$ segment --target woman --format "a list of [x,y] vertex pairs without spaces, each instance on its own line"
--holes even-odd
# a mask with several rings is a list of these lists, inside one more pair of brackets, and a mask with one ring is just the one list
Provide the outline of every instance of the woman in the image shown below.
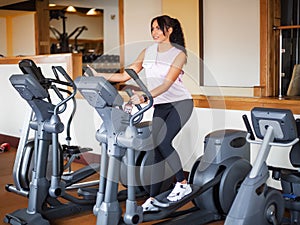
[[[128,67],[139,73],[143,68],[145,71],[148,88],[154,99],[154,109],[152,125],[153,137],[155,148],[155,165],[153,168],[151,181],[150,196],[142,206],[144,211],[156,211],[159,209],[153,203],[154,197],[159,194],[163,177],[162,173],[159,170],[160,166],[165,159],[175,174],[177,182],[172,192],[168,195],[167,199],[173,202],[181,199],[192,192],[192,190],[185,177],[179,156],[172,144],[174,138],[189,119],[193,109],[193,101],[191,95],[183,85],[181,78],[183,71],[182,69],[187,59],[184,37],[180,23],[177,19],[164,15],[152,19],[151,24],[151,34],[155,43],[142,51],[134,63]],[[131,78],[126,72],[119,74],[100,74],[93,70],[94,75],[104,76],[108,80],[112,82],[125,82]],[[140,104],[147,101],[146,95],[135,93],[131,98],[132,104]]]

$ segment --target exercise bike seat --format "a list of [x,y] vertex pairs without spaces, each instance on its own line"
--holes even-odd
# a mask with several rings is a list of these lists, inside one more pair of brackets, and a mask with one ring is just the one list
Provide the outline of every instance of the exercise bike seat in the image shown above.
[[64,176],[62,176],[62,178],[66,183],[66,187],[71,186],[71,185],[76,183],[94,174],[98,171],[100,170],[100,164],[98,163],[92,163],[80,169],[75,171],[75,172],[70,175]]

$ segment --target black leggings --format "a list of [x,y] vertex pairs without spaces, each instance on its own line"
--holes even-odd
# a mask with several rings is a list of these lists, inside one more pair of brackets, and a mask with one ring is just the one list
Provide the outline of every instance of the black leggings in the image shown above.
[[188,99],[186,100],[178,101],[173,103],[159,104],[154,106],[154,109],[152,125],[152,130],[153,140],[155,145],[154,154],[154,165],[152,169],[150,196],[153,197],[160,193],[161,186],[164,179],[164,164],[166,160],[177,180],[179,183],[185,179],[184,173],[182,167],[181,161],[178,154],[172,145],[172,142],[174,138],[189,119],[192,113],[193,109],[193,99]]

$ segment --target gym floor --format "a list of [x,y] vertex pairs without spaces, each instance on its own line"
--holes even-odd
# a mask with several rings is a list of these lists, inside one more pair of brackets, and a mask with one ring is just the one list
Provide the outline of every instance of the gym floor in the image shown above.
[[[2,221],[6,213],[10,213],[18,209],[27,207],[27,198],[20,196],[16,194],[7,192],[5,189],[5,184],[13,183],[13,179],[12,174],[14,161],[16,150],[12,148],[7,152],[0,154],[0,225],[8,225]],[[79,216],[75,216],[57,220],[51,223],[51,225],[71,225],[75,224],[86,225],[96,225],[96,217],[90,212],[86,212]],[[83,165],[74,162],[73,169],[75,170]],[[210,223],[210,225],[221,225],[225,223],[222,221],[217,221],[219,222]],[[142,223],[142,225],[149,225],[154,223],[152,221],[147,223]],[[98,174],[90,179],[99,179]],[[124,202],[121,203],[124,212]],[[140,201],[139,204],[143,204]],[[192,225],[197,225],[196,223]]]

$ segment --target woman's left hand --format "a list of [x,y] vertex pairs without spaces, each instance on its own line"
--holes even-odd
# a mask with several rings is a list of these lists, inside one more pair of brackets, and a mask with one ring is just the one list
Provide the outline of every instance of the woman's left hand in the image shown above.
[[144,103],[144,99],[143,96],[136,93],[134,92],[136,91],[132,90],[134,94],[131,96],[131,102],[136,105],[139,104]]

